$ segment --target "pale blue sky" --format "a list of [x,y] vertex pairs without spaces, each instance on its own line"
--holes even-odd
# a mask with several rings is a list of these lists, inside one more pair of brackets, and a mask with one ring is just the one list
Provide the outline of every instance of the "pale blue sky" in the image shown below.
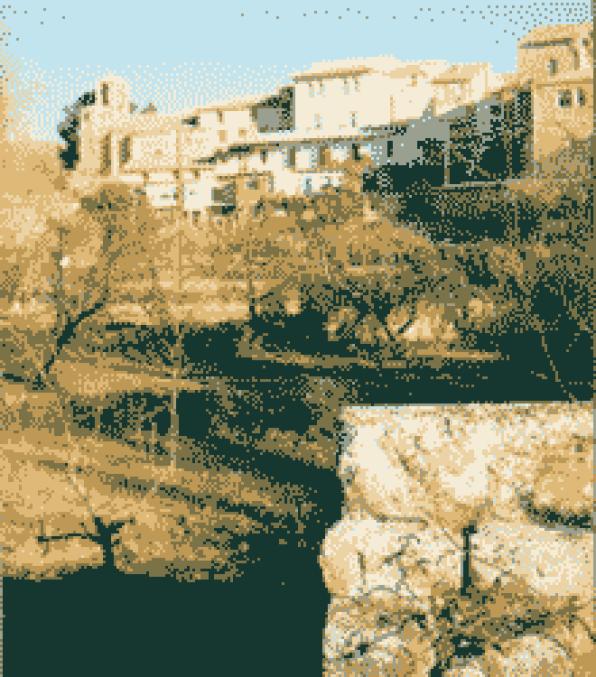
[[225,97],[266,91],[287,80],[289,75],[316,60],[386,54],[406,60],[442,58],[451,61],[490,61],[496,71],[509,71],[515,68],[515,41],[535,25],[545,23],[572,23],[589,20],[589,0],[495,2],[456,0],[397,1],[299,0],[294,5],[255,0],[221,0],[214,2],[171,0],[161,3],[133,0],[22,0],[0,10],[0,17],[11,31],[6,47],[10,55],[18,59],[25,82],[42,81],[46,92],[38,96],[31,110],[32,130],[38,137],[51,138],[63,107],[94,85],[96,79],[108,71],[120,74],[131,80],[133,99],[143,106],[152,99],[161,110],[171,110]]

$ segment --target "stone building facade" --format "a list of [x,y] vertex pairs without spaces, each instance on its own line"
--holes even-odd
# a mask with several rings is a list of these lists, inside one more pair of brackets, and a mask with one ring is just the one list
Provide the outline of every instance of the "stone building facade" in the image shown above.
[[527,82],[531,88],[533,105],[533,159],[539,162],[562,151],[572,143],[589,139],[593,125],[593,32],[591,24],[571,24],[560,26],[544,26],[533,29],[518,43],[517,70],[519,77]]
[[[518,43],[518,67],[515,74],[494,74],[488,63],[452,64],[442,61],[403,62],[391,56],[320,62],[293,76],[292,81],[272,93],[210,104],[174,114],[160,114],[155,111],[131,112],[129,84],[118,76],[107,76],[97,83],[92,103],[81,110],[78,162],[72,176],[78,181],[121,180],[144,192],[155,207],[177,209],[188,214],[223,213],[256,203],[265,193],[292,196],[306,195],[341,184],[348,164],[365,159],[373,170],[384,167],[407,173],[412,168],[437,164],[435,183],[506,179],[532,171],[535,162],[590,134],[593,105],[588,55],[591,51],[591,31],[587,24],[536,28]],[[499,141],[506,169],[483,171],[475,148],[467,148],[461,140],[476,135],[482,153]],[[520,129],[524,147],[514,156],[511,129]],[[457,162],[466,166],[458,175]]]

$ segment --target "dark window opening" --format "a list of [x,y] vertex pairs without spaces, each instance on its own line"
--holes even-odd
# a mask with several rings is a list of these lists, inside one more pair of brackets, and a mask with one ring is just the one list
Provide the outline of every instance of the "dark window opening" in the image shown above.
[[296,165],[296,151],[295,147],[290,147],[287,151],[287,164],[289,168],[294,168]]
[[328,166],[330,159],[330,152],[327,146],[321,145],[318,149],[318,166],[323,167]]
[[127,163],[130,159],[131,155],[131,140],[129,136],[123,138],[120,144],[120,162],[123,164]]
[[101,168],[102,172],[106,172],[110,169],[111,165],[111,138],[109,134],[103,137],[101,144]]
[[559,107],[564,108],[568,108],[572,106],[572,95],[571,90],[561,90],[558,95],[558,101]]
[[582,88],[578,88],[576,93],[576,97],[577,105],[580,106],[585,106],[586,102],[586,96],[585,92]]

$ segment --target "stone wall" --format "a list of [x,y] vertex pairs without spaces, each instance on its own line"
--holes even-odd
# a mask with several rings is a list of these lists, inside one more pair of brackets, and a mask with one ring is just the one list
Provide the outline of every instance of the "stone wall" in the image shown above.
[[344,412],[345,436],[339,467],[345,495],[343,518],[326,534],[320,558],[325,581],[332,596],[324,637],[324,669],[326,675],[443,675],[588,676],[596,658],[593,652],[591,506],[592,413],[590,404],[538,403],[531,404],[457,405],[349,408]]

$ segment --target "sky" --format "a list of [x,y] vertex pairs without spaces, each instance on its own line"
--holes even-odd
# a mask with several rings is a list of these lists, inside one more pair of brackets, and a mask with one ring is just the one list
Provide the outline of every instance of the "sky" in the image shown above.
[[297,1],[293,4],[260,0],[170,0],[161,3],[135,0],[22,0],[0,5],[0,47],[17,65],[23,88],[39,87],[27,109],[26,118],[30,133],[37,138],[56,139],[55,129],[64,108],[108,72],[119,74],[131,81],[133,100],[142,106],[152,100],[161,111],[169,112],[224,98],[270,91],[290,78],[291,74],[318,60],[391,54],[403,60],[442,59],[454,62],[489,61],[497,73],[514,70],[516,41],[536,25],[547,23],[573,23],[590,20],[590,0],[494,2],[466,0],[374,0],[354,2],[350,0]]

